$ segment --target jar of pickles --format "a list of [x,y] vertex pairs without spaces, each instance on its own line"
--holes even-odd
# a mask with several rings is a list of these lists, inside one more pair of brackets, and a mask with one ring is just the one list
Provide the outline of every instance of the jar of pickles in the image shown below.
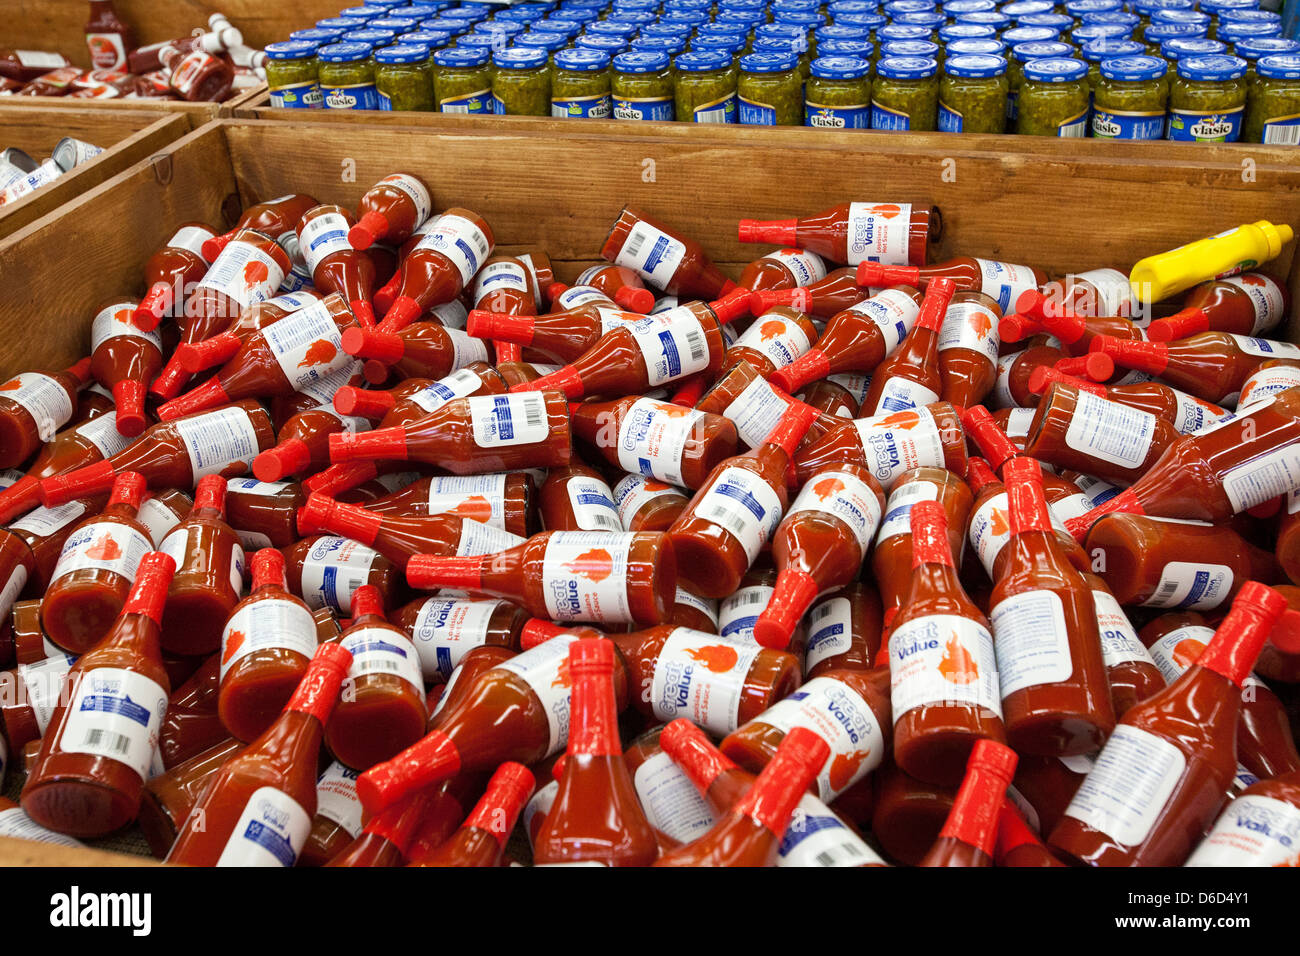
[[739,121],[741,125],[796,126],[803,125],[804,114],[803,97],[803,79],[798,68],[798,57],[792,53],[761,53],[755,52],[741,58],[738,85],[739,109]]
[[721,50],[701,49],[679,55],[675,61],[677,74],[675,86],[675,115],[679,122],[735,124],[738,120],[738,73],[731,53]]
[[939,96],[938,65],[934,58],[882,57],[877,64],[877,76],[872,88],[872,129],[896,131],[906,130],[921,131],[932,131],[936,130]]
[[586,49],[567,49],[556,52],[551,85],[551,117],[563,118],[609,119],[612,114],[611,87],[608,56],[601,51]]
[[1023,70],[1024,64],[1034,59],[1070,57],[1074,49],[1068,44],[1057,41],[1030,41],[1011,48],[1008,70],[1008,88],[1007,111],[1008,128],[1013,129],[1018,117],[1018,96],[1024,77]]
[[1246,62],[1237,57],[1222,55],[1183,58],[1177,62],[1175,79],[1171,83],[1169,120],[1167,138],[1180,141],[1215,142],[1234,142],[1239,140],[1247,97]]
[[670,65],[670,57],[666,52],[644,50],[621,53],[613,58],[611,86],[613,115],[616,120],[643,121],[673,121],[675,116],[673,77]]
[[265,49],[267,60],[265,66],[271,106],[282,108],[322,108],[323,96],[319,87],[318,78],[317,43],[309,41],[285,41],[269,44]]
[[831,57],[823,56],[812,62],[811,75],[805,87],[805,125],[825,129],[870,129],[871,69],[869,61],[858,57]]
[[400,44],[376,50],[374,54],[375,78],[380,110],[391,111],[432,111],[434,107],[433,87],[430,72],[427,68],[428,52],[424,46]]
[[1031,135],[1082,138],[1086,136],[1088,123],[1089,93],[1086,80],[1088,68],[1086,63],[1065,56],[1031,60],[1023,65],[1024,80],[1019,93],[1016,132],[1022,135]]
[[1256,81],[1256,63],[1260,58],[1274,55],[1300,53],[1300,40],[1294,40],[1281,37],[1269,37],[1240,41],[1234,45],[1234,54],[1247,62],[1247,72],[1246,76],[1248,87],[1253,87]]
[[367,44],[345,42],[332,44],[319,49],[317,55],[319,65],[318,80],[325,107],[329,109],[360,110],[374,110],[380,108],[375,82],[375,68],[371,56],[371,49]]
[[1095,93],[1092,129],[1094,137],[1133,140],[1158,140],[1164,138],[1169,93],[1166,62],[1157,57],[1141,56],[1127,56],[1105,60],[1100,66],[1100,76]]
[[1259,142],[1278,145],[1300,146],[1300,54],[1273,54],[1259,59],[1256,64],[1257,82],[1251,90],[1242,139],[1248,142]]
[[545,50],[534,47],[514,47],[497,51],[493,56],[492,95],[494,112],[499,115],[549,116],[551,112],[550,70],[548,64],[549,56]]
[[1007,64],[1003,57],[992,55],[967,54],[949,57],[945,65],[944,74],[940,82],[937,127],[939,131],[975,133],[1004,133],[1006,128]]
[[438,112],[483,115],[493,113],[490,54],[484,49],[455,47],[435,51],[433,55],[433,86]]

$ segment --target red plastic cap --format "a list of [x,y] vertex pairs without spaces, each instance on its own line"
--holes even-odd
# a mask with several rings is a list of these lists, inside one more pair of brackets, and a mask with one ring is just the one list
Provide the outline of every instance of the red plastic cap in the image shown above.
[[317,492],[334,497],[378,476],[378,469],[372,461],[353,461],[333,465],[304,480],[303,487],[310,492]]
[[778,650],[786,650],[798,623],[812,603],[820,589],[815,579],[809,574],[795,568],[785,568],[779,572],[774,590],[765,609],[760,613],[754,627],[754,639],[762,646]]
[[1019,456],[1008,460],[1004,467],[1003,472],[1004,479],[1007,483],[1031,481],[1042,483],[1042,470],[1038,461],[1030,457]]
[[396,332],[418,319],[424,310],[417,301],[409,296],[399,295],[395,299],[387,311],[383,320],[377,328],[387,332]]
[[536,316],[505,314],[476,309],[468,313],[466,331],[468,335],[481,339],[528,345],[532,343],[535,334]]
[[914,503],[909,513],[909,525],[912,536],[913,570],[925,564],[953,565],[951,548],[947,535],[948,520],[944,507],[937,501],[929,500]]
[[305,673],[299,682],[285,708],[285,712],[293,711],[311,715],[323,725],[327,723],[335,705],[338,701],[340,689],[352,663],[352,654],[339,643],[325,643],[319,645]]
[[239,350],[242,344],[240,339],[232,333],[224,332],[204,340],[193,343],[180,343],[174,354],[174,358],[185,371],[195,374],[224,363],[234,356]]
[[40,483],[40,499],[42,504],[48,507],[62,505],[79,497],[88,496],[108,491],[112,488],[115,476],[113,465],[108,461],[101,461],[65,474],[44,479]]
[[1048,310],[1048,299],[1039,290],[1031,289],[1021,293],[1015,304],[1016,313],[1034,322],[1041,323],[1047,316],[1057,314],[1057,310]]
[[159,282],[152,287],[133,311],[132,321],[136,328],[148,332],[156,328],[171,306],[173,289],[169,283]]
[[351,611],[353,622],[369,616],[384,618],[385,612],[382,595],[378,588],[370,584],[364,584],[357,587],[352,596],[351,603]]
[[495,836],[500,844],[504,845],[512,830],[520,812],[533,792],[536,781],[531,771],[520,763],[509,761],[499,766],[488,783],[485,793],[465,820],[464,827],[488,831]]
[[481,587],[481,570],[484,562],[483,558],[470,556],[458,557],[445,557],[418,553],[409,560],[406,570],[407,583],[413,588],[427,590],[444,587],[474,589]]
[[570,670],[570,674],[575,676],[580,673],[589,674],[612,674],[615,666],[614,644],[607,639],[589,637],[570,642],[568,655]]
[[790,364],[776,370],[768,379],[769,383],[775,385],[788,393],[793,393],[809,383],[827,377],[831,372],[830,362],[825,353],[819,348],[813,348]]
[[572,366],[567,365],[559,369],[529,382],[520,382],[510,387],[509,391],[513,393],[532,391],[558,391],[563,393],[567,399],[575,399],[585,397],[585,388],[579,375]]
[[335,393],[332,400],[334,408],[342,415],[359,416],[374,420],[380,419],[397,404],[395,398],[387,391],[368,390],[346,385],[340,387]]
[[145,429],[148,424],[144,409],[146,394],[146,386],[142,381],[123,380],[113,385],[112,392],[115,404],[115,422],[117,430],[121,435],[132,438],[139,436]]
[[1019,450],[998,425],[986,407],[982,405],[976,405],[966,409],[962,416],[962,423],[967,433],[975,442],[988,462],[995,470],[999,470],[1010,460],[1019,455]]
[[370,328],[362,328],[353,326],[343,331],[341,338],[342,349],[351,356],[370,359],[389,364],[395,363],[405,355],[405,344],[399,335]]
[[398,755],[365,771],[357,778],[357,793],[365,812],[373,815],[415,790],[455,776],[461,770],[461,758],[455,743],[444,733],[434,730]]
[[561,634],[568,633],[567,629],[562,626],[540,618],[530,618],[520,631],[520,642],[521,650],[527,651]]
[[273,548],[264,548],[257,551],[250,560],[252,581],[251,590],[255,592],[270,584],[282,590],[286,588],[285,559],[281,552]]
[[216,474],[203,476],[196,485],[193,506],[194,510],[205,509],[224,510],[228,486],[226,479]]
[[168,421],[216,408],[231,402],[218,377],[213,377],[203,384],[187,393],[160,405],[157,410],[157,415],[160,421]]
[[992,739],[981,739],[974,745],[967,763],[967,770],[979,770],[993,775],[1007,784],[1011,783],[1018,761],[1017,753],[1011,748]]
[[0,525],[6,525],[17,517],[38,506],[41,500],[40,481],[29,475],[25,475],[8,488],[0,492]]
[[312,532],[324,530],[345,536],[368,546],[373,544],[382,524],[382,517],[361,507],[338,502],[322,494],[312,493],[298,515],[299,531],[305,531],[310,528]]
[[686,379],[681,385],[670,397],[669,403],[689,408],[693,408],[699,401],[710,384],[705,380],[704,372]]
[[225,234],[211,237],[203,242],[200,254],[207,263],[212,263],[232,240],[237,230],[233,230]]
[[1047,391],[1053,383],[1067,384],[1099,396],[1104,397],[1107,389],[1090,380],[1067,374],[1052,366],[1041,365],[1035,367],[1031,372],[1028,382],[1029,391],[1034,394],[1041,395]]
[[770,243],[783,246],[792,246],[796,243],[798,220],[792,219],[766,221],[750,219],[741,219],[738,224],[738,240],[743,243]]
[[709,307],[714,313],[720,323],[725,324],[740,318],[750,316],[750,301],[752,293],[747,289],[739,287],[726,295],[709,303]]
[[968,457],[964,479],[976,495],[984,486],[1000,481],[989,465],[983,458],[973,455]]
[[149,393],[161,402],[169,401],[175,398],[192,376],[182,367],[174,353],[159,375],[150,385]]
[[349,230],[348,241],[352,248],[359,251],[367,249],[380,238],[387,235],[389,224],[385,216],[375,211],[369,211],[362,215],[356,225]]
[[302,439],[290,438],[256,456],[253,463],[253,473],[258,480],[266,482],[278,481],[283,477],[306,469],[310,463],[310,452],[307,445]]
[[1275,620],[1288,608],[1286,597],[1279,591],[1260,582],[1254,581],[1247,581],[1241,588],[1233,602],[1233,606],[1240,604],[1256,607],[1268,617]]
[[625,285],[617,289],[613,298],[616,304],[626,310],[640,314],[646,314],[654,307],[655,297],[647,288]]
[[1163,343],[1184,338],[1210,330],[1208,314],[1198,308],[1188,308],[1169,316],[1152,322],[1146,329],[1146,336],[1150,341]]
[[156,624],[160,625],[168,591],[176,569],[176,561],[172,556],[160,551],[152,551],[143,556],[137,569],[135,578],[122,609],[121,614],[142,614],[148,617]]
[[998,323],[998,333],[1000,341],[1011,343],[1020,341],[1041,331],[1041,325],[1021,314],[1015,313],[1004,316]]
[[109,507],[120,504],[126,504],[138,510],[147,486],[147,482],[144,476],[138,472],[129,471],[118,474],[114,479],[108,503]]

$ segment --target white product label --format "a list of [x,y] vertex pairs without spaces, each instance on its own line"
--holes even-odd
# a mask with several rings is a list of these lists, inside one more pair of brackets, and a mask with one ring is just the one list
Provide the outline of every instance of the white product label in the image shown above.
[[480,447],[488,448],[506,445],[531,444],[547,441],[549,433],[545,396],[539,392],[526,392],[517,394],[480,396],[467,398],[475,443]]
[[666,640],[657,660],[651,688],[651,704],[654,715],[664,723],[683,716],[715,736],[722,736],[737,729],[739,708],[745,679],[755,659],[762,649],[756,645],[746,645],[730,639],[685,628],[675,628]]
[[[844,388],[859,406],[864,402],[871,385],[871,376],[857,373],[837,373],[827,377],[827,380]],[[851,415],[844,415],[843,417],[854,417]],[[912,299],[905,297],[909,303]]]
[[167,243],[169,247],[187,250],[203,259],[202,246],[207,240],[214,238],[215,234],[207,228],[195,226],[186,226],[178,230]]
[[1224,472],[1222,479],[1224,491],[1231,503],[1235,512],[1245,511],[1273,498],[1280,496],[1300,487],[1300,442],[1294,442],[1265,451],[1254,458]]
[[734,343],[734,347],[751,349],[766,357],[774,367],[780,368],[790,364],[810,349],[811,343],[807,335],[797,321],[783,314],[772,312],[759,316]]
[[36,537],[47,537],[54,534],[84,514],[86,506],[81,501],[74,501],[55,507],[38,507],[20,519],[8,525],[10,530],[26,532]]
[[901,376],[891,376],[885,382],[873,414],[882,415],[890,413],[918,408],[939,400],[939,394],[923,384]]
[[575,531],[553,533],[547,544],[542,567],[542,585],[548,613],[554,621],[584,621],[608,623],[626,623],[632,620],[628,596],[629,551],[634,536],[624,532]]
[[0,397],[15,403],[27,411],[35,423],[38,436],[42,442],[49,442],[59,429],[71,418],[74,408],[73,403],[62,385],[51,376],[34,372],[24,372],[0,385]]
[[601,479],[583,475],[576,475],[569,478],[565,484],[570,505],[578,528],[583,530],[600,531],[623,531],[623,526],[613,499],[613,494],[608,485]]
[[1020,296],[1024,292],[1037,289],[1038,285],[1033,272],[1029,267],[991,260],[976,259],[981,271],[981,292],[995,300],[1004,315],[1013,310]]
[[511,290],[525,294],[532,293],[528,275],[520,263],[506,260],[487,264],[479,273],[474,288],[473,297],[476,304],[476,308],[480,307],[481,301],[486,295],[499,290]]
[[580,285],[576,285],[566,289],[557,296],[554,303],[559,310],[571,310],[584,305],[595,303],[613,305],[612,300],[602,292],[594,287]]
[[[994,578],[994,567],[998,556],[1011,538],[1008,497],[1005,492],[1000,492],[987,500],[972,514],[968,531],[968,539],[990,578]],[[1054,504],[1049,506],[1049,518],[1054,529],[1062,533],[1067,533]],[[1070,499],[1062,499],[1067,505]]]
[[681,472],[682,454],[696,427],[704,419],[704,413],[672,404],[639,398],[628,410],[619,426],[617,441],[618,461],[627,472],[636,473],[676,485],[685,485]]
[[111,458],[130,445],[135,439],[123,435],[117,430],[115,416],[111,415],[102,415],[74,427],[75,434],[94,445],[100,451],[104,458]]
[[346,634],[340,644],[353,655],[347,677],[351,682],[370,674],[384,674],[398,677],[410,684],[423,699],[424,687],[420,661],[415,646],[403,633],[388,627],[362,627]]
[[168,703],[168,693],[160,684],[141,674],[118,668],[99,668],[82,673],[66,710],[59,742],[61,751],[111,758],[128,766],[144,780],[148,779],[151,760],[158,745],[160,725]]
[[922,501],[938,501],[940,497],[939,485],[927,480],[915,480],[896,487],[888,498],[887,506],[876,541],[877,547],[887,539],[903,534],[910,534],[910,513],[913,505]]
[[678,488],[668,484],[646,478],[640,474],[624,476],[615,487],[613,491],[615,504],[624,530],[632,530],[631,525],[634,518],[645,505],[654,499],[667,495],[678,497],[683,508],[687,505],[687,499]]
[[1279,867],[1300,865],[1300,809],[1290,803],[1262,795],[1246,794],[1227,804],[1210,833],[1200,844],[1185,865],[1191,867]]
[[755,473],[743,468],[733,466],[724,468],[691,510],[692,516],[716,524],[732,535],[745,551],[748,564],[752,564],[762,547],[773,535],[782,517],[782,505],[777,492],[764,480]]
[[1145,606],[1197,610],[1204,610],[1216,608],[1225,601],[1233,585],[1234,577],[1232,569],[1225,565],[1173,561],[1166,564],[1162,569],[1159,583],[1154,593],[1141,604]]
[[884,490],[888,491],[896,479],[905,472],[920,467],[944,467],[944,450],[938,423],[927,408],[916,408],[873,417],[860,419],[854,421],[864,452],[866,466],[878,480]]
[[411,401],[427,411],[432,412],[453,399],[469,396],[482,387],[483,383],[477,374],[465,369],[459,369],[447,376],[434,382],[409,396],[407,400]]
[[[184,567],[189,549],[189,529],[179,527],[166,535],[157,547],[158,550],[169,555],[175,562],[178,571]],[[229,578],[233,592],[237,595],[242,592],[245,557],[242,546],[237,543],[233,545],[229,569]]]
[[70,655],[60,653],[32,664],[18,665],[17,675],[25,694],[26,701],[33,711],[40,733],[44,735],[61,697],[61,693],[67,676],[76,659]]
[[995,408],[1005,408],[1017,406],[1017,401],[1010,391],[1010,375],[1013,366],[1022,354],[1017,352],[1001,356],[997,361],[997,372],[993,394],[993,401],[989,406]]
[[999,603],[991,612],[990,619],[995,637],[995,650],[1001,690],[1004,699],[1019,690],[1040,685],[1058,683],[1069,679],[1073,669],[1068,630],[1061,598],[1051,591],[1041,590],[1011,596]]
[[700,597],[678,586],[676,590],[674,604],[686,606],[699,611],[709,618],[715,628],[719,625],[719,610],[717,601]]
[[1118,270],[1109,268],[1101,268],[1076,274],[1072,277],[1076,282],[1083,281],[1090,283],[1096,290],[1096,301],[1093,314],[1100,316],[1114,316],[1131,317],[1134,305],[1131,285],[1128,276]]
[[73,532],[65,542],[50,581],[55,581],[67,574],[84,569],[101,570],[116,573],[130,582],[134,581],[140,562],[146,554],[154,549],[154,544],[147,536],[134,528],[121,523],[102,521],[86,525]]
[[345,830],[351,837],[356,838],[361,832],[363,825],[363,808],[356,791],[356,780],[360,773],[334,760],[317,781],[317,815],[333,821]]
[[817,254],[794,248],[787,248],[769,254],[761,258],[777,262],[786,267],[795,281],[796,287],[806,287],[825,278],[828,272],[824,260]]
[[646,365],[649,386],[654,386],[679,379],[707,368],[709,361],[709,350],[704,327],[688,307],[680,307],[657,315],[641,317],[624,325],[634,338]]
[[960,302],[951,304],[948,308],[940,331],[938,348],[940,352],[954,348],[964,348],[982,354],[992,363],[997,363],[999,349],[998,318],[993,312],[976,302]]
[[1231,337],[1242,352],[1251,355],[1269,359],[1280,358],[1300,358],[1300,346],[1275,340],[1232,334]]
[[315,622],[310,613],[296,602],[280,598],[255,600],[240,607],[233,613],[223,629],[220,674],[222,681],[237,661],[246,656],[267,649],[285,650],[295,652],[309,659],[314,655],[318,644]]
[[743,442],[752,448],[760,445],[778,422],[789,406],[788,400],[778,395],[764,378],[755,378],[721,413],[736,426],[738,435]]
[[469,335],[460,329],[448,328],[444,330],[453,344],[453,368],[458,371],[475,362],[491,363],[486,340]]
[[193,481],[197,484],[198,480],[206,475],[219,473],[234,463],[240,462],[249,467],[260,450],[256,431],[247,411],[241,407],[228,407],[190,418],[177,420],[173,425],[185,448],[190,460]]
[[[549,733],[548,755],[553,754],[567,744],[570,720],[571,682],[568,666],[569,646],[577,637],[571,634],[561,634],[502,663],[495,669],[507,671],[519,677],[533,692],[539,700],[547,717]],[[450,683],[444,699],[451,689]]]
[[1065,441],[1072,448],[1082,453],[1122,467],[1131,469],[1140,467],[1150,451],[1157,420],[1152,414],[1114,402],[1080,390],[1077,394],[1077,405],[1066,432]]
[[823,660],[848,652],[852,646],[852,606],[849,599],[841,597],[832,597],[812,607],[807,616],[807,629],[809,634],[805,656],[804,668],[806,674]]
[[[1172,388],[1177,404],[1174,425],[1175,429],[1183,434],[1189,434],[1200,430],[1229,414],[1225,409]],[[1256,399],[1265,397],[1273,391],[1267,391],[1256,396]],[[1300,385],[1300,373],[1295,376],[1295,383]],[[1243,400],[1245,395],[1245,386],[1243,386]]]
[[797,726],[812,730],[830,746],[830,755],[818,773],[817,781],[820,799],[829,802],[879,765],[884,753],[884,737],[879,717],[872,710],[866,700],[848,685],[834,678],[820,677],[814,679],[755,718],[755,722],[766,724],[788,733]]
[[911,204],[882,204],[855,202],[849,206],[846,237],[846,265],[857,265],[864,261],[874,261],[889,265],[907,265],[909,261],[909,243],[912,209]]
[[319,215],[300,225],[298,235],[299,247],[309,272],[313,274],[325,258],[338,252],[349,252],[353,249],[348,239],[349,225],[347,219],[340,213],[328,212]]
[[877,492],[855,475],[847,471],[828,471],[816,475],[805,484],[788,511],[785,520],[800,512],[815,512],[832,515],[849,527],[859,545],[862,559],[866,557],[881,520],[881,509]]
[[105,307],[97,314],[92,322],[91,339],[91,354],[102,344],[112,338],[123,337],[139,338],[148,341],[161,351],[162,347],[161,336],[155,331],[146,332],[136,327],[132,320],[135,306],[132,301],[125,301]]
[[745,644],[756,644],[753,635],[758,616],[766,607],[775,589],[771,586],[759,584],[740,588],[720,602],[718,620],[720,635]]
[[289,383],[297,391],[308,383],[319,381],[332,372],[351,363],[353,359],[341,348],[341,333],[331,313],[327,299],[292,313],[261,330],[262,335]]
[[1092,590],[1101,643],[1104,664],[1109,669],[1130,662],[1142,662],[1154,665],[1151,654],[1141,642],[1132,624],[1110,591]]
[[472,520],[462,520],[460,536],[458,540],[456,554],[461,557],[493,554],[524,544],[526,539],[495,527]]
[[13,807],[5,810],[0,810],[0,836],[31,840],[58,845],[79,848],[85,846],[80,841],[44,828],[30,819],[20,807]]
[[977,622],[955,615],[932,615],[903,623],[892,632],[889,642],[893,718],[895,722],[912,709],[933,704],[976,704],[1001,717],[1001,699],[993,640],[988,630]]
[[317,404],[326,405],[332,404],[333,398],[340,387],[346,384],[359,385],[363,362],[345,355],[340,359],[341,363],[331,370],[319,375],[304,373],[296,388],[297,393],[314,399]]
[[[1239,406],[1243,407],[1287,389],[1300,386],[1300,367],[1285,365],[1273,367],[1260,368],[1250,375],[1243,384],[1238,402]],[[1204,427],[1204,422],[1198,427]]]
[[1250,335],[1255,336],[1277,325],[1282,318],[1285,298],[1282,288],[1271,277],[1258,273],[1248,273],[1243,275],[1228,277],[1221,280],[1238,288],[1248,296],[1254,311],[1254,322]]
[[228,243],[198,285],[197,289],[209,289],[233,299],[243,308],[272,298],[285,278],[284,271],[273,257],[250,243],[240,240]]
[[26,566],[20,564],[11,571],[8,581],[0,589],[0,620],[5,620],[12,606],[28,580],[28,572]]
[[428,504],[428,514],[454,514],[462,518],[482,523],[501,530],[505,530],[505,501],[507,474],[501,473],[477,476],[438,476],[430,479]]
[[[152,541],[159,546],[183,520],[183,516],[159,498],[151,497],[142,502],[136,517],[139,522],[146,528]],[[190,499],[184,498],[183,503],[188,504]]]
[[60,68],[68,65],[68,61],[60,54],[54,53],[48,53],[40,51],[16,50],[15,54],[20,64],[25,67],[38,68]]
[[416,208],[415,222],[421,225],[429,217],[432,207],[432,200],[427,188],[421,181],[412,176],[400,173],[395,173],[387,176],[380,180],[381,184],[392,186],[404,193],[412,200]]
[[477,224],[461,216],[444,214],[439,216],[430,230],[425,233],[413,251],[420,249],[429,249],[445,256],[459,272],[462,286],[467,286],[492,251],[492,245]]
[[465,330],[467,323],[468,310],[460,299],[455,299],[432,307],[427,311],[438,319],[447,329]]
[[250,796],[217,862],[216,866],[249,867],[292,867],[311,832],[311,818],[302,806],[282,791],[265,785]]
[[778,867],[818,867],[827,868],[858,867],[868,864],[885,864],[879,855],[820,801],[806,793],[798,804],[778,850]]
[[351,614],[351,600],[357,588],[366,583],[374,564],[379,558],[378,552],[363,544],[340,536],[326,535],[315,542],[304,558],[301,575],[302,600],[313,610],[328,607],[345,615]]
[[849,307],[847,311],[857,312],[869,318],[878,326],[885,343],[885,355],[890,354],[897,348],[914,326],[921,309],[911,295],[897,289],[885,289],[873,296]]
[[1198,625],[1188,625],[1174,630],[1152,643],[1149,649],[1150,656],[1164,678],[1167,684],[1172,684],[1194,663],[1213,638],[1214,629]]
[[1116,728],[1072,799],[1065,813],[1091,827],[1102,832],[1123,846],[1137,846],[1145,840],[1186,770],[1186,758],[1172,743],[1144,730],[1121,723]]
[[1011,409],[1004,431],[1010,439],[1022,438],[1027,438],[1036,410],[1032,408],[1021,408],[1017,407]]
[[444,680],[448,679],[467,651],[486,643],[490,621],[494,612],[506,603],[499,600],[470,600],[435,597],[427,599],[421,606],[411,632],[425,679],[432,682],[440,675]]
[[686,254],[686,247],[682,242],[643,221],[637,221],[631,228],[615,259],[616,265],[635,270],[645,280],[660,289],[667,289]]
[[644,761],[635,771],[633,779],[639,800],[652,827],[681,843],[687,843],[704,834],[715,824],[716,818],[707,802],[686,774],[667,754],[661,751]]
[[259,532],[250,532],[237,529],[234,529],[239,541],[246,551],[254,552],[263,548],[273,546],[271,539],[267,536]]

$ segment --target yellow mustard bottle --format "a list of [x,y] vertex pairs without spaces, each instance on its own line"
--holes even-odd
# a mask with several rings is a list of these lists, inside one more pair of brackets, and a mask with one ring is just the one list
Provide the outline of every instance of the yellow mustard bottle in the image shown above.
[[1293,229],[1287,225],[1276,225],[1263,220],[1250,224],[1245,224],[1226,231],[1141,260],[1132,267],[1130,281],[1134,295],[1144,303],[1158,302],[1204,281],[1235,274],[1277,257],[1283,246],[1293,238]]

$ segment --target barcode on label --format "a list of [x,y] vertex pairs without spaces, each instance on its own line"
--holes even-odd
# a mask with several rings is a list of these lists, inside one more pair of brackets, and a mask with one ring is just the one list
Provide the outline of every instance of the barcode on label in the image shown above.
[[702,361],[706,353],[706,345],[704,333],[702,328],[693,328],[687,334],[687,342],[690,353],[692,363]]
[[1154,597],[1154,601],[1160,601],[1170,598],[1178,589],[1181,582],[1176,579],[1166,579],[1160,586]]
[[534,427],[538,427],[544,425],[544,418],[545,404],[542,402],[529,402],[524,405],[526,425]]
[[398,662],[381,658],[370,660],[366,660],[365,667],[367,673],[378,671],[387,671],[395,673],[399,673],[401,669]]
[[810,630],[816,630],[811,626],[816,624],[826,617],[829,617],[834,609],[834,605],[830,602],[826,602],[815,607],[809,614],[809,618]]
[[742,607],[748,605],[766,604],[770,597],[770,592],[766,589],[761,589],[757,590],[751,590],[738,595],[736,599],[730,603],[730,607]]
[[852,859],[860,859],[864,856],[859,847],[851,843],[844,843],[816,854],[815,860],[818,865],[826,867],[834,866],[845,860]]
[[1267,124],[1264,132],[1263,143],[1270,144],[1292,146],[1300,145],[1300,125]]
[[125,755],[129,752],[131,741],[126,735],[102,729],[91,729],[86,733],[83,744],[87,748],[105,748],[112,752]]
[[706,507],[700,509],[699,516],[706,520],[715,522],[738,537],[745,535],[752,525],[751,521],[746,518],[744,514],[724,505],[711,503]]
[[637,256],[648,233],[633,229],[629,237],[628,242],[624,249],[625,254],[630,257]]

